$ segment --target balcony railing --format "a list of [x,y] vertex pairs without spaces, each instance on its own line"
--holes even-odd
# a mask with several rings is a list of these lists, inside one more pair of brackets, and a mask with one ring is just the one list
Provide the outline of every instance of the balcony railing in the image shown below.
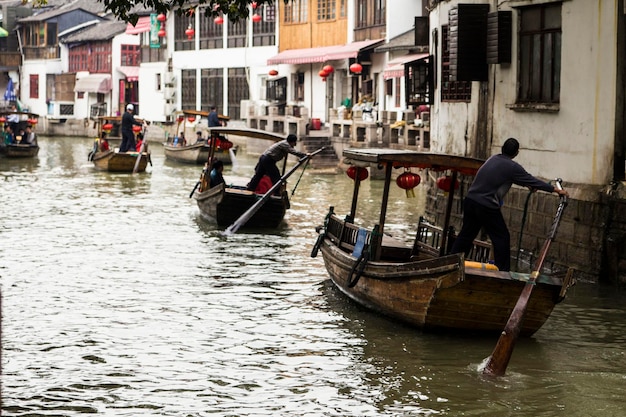
[[24,46],[23,49],[24,55],[24,59],[28,60],[37,59],[60,59],[60,48],[57,46],[46,46],[40,47]]
[[20,53],[16,52],[8,52],[4,51],[0,53],[0,67],[19,68],[22,64],[21,57]]

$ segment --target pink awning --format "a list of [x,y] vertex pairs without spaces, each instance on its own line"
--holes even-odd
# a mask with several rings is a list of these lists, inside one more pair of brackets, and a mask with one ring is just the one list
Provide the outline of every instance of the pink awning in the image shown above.
[[107,93],[111,91],[111,79],[110,75],[104,74],[90,74],[80,78],[76,80],[74,91],[76,92],[99,93]]
[[387,64],[383,73],[384,79],[404,77],[405,71],[404,73],[405,68],[404,67],[406,63],[412,62],[423,59],[428,58],[430,54],[424,53],[426,54],[411,54],[392,59]]
[[300,49],[286,50],[267,60],[267,65],[286,64],[322,63],[328,61],[352,58],[356,58],[361,50],[369,47],[373,47],[383,42],[383,38],[376,40],[361,41],[343,45],[338,45],[323,47]]
[[139,67],[137,66],[121,66],[116,69],[119,71],[124,75],[127,81],[131,82],[138,81]]
[[151,20],[150,16],[140,16],[135,26],[129,23],[128,23],[125,34],[131,34],[131,35],[143,33],[149,31],[151,24]]

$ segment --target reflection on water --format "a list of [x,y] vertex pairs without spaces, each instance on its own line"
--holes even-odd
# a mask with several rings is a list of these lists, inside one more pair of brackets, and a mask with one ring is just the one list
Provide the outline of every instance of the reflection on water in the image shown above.
[[[91,139],[42,138],[39,157],[31,161],[0,160],[0,195],[6,211],[0,223],[0,271],[2,287],[2,416],[99,414],[121,416],[155,415],[198,416],[435,416],[623,416],[626,379],[626,296],[614,290],[578,284],[534,338],[518,340],[506,377],[491,380],[476,371],[495,346],[495,338],[423,333],[361,309],[345,298],[328,281],[321,257],[309,258],[316,230],[332,204],[340,216],[350,209],[351,181],[343,175],[320,175],[308,167],[294,194],[286,225],[273,232],[246,229],[225,239],[217,228],[202,219],[190,194],[202,168],[165,162],[160,145],[152,146],[154,165],[145,173],[134,175],[98,173],[87,160]],[[387,231],[409,241],[421,211],[423,195],[408,200],[402,190],[394,189],[388,213],[396,219],[387,224]],[[363,183],[360,215],[372,226],[376,221],[380,180]],[[242,152],[235,165],[224,170],[228,182],[247,181],[257,159]]]

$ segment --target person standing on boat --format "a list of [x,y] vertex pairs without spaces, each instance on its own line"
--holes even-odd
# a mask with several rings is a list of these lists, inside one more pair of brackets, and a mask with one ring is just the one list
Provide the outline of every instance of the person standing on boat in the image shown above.
[[481,228],[485,229],[492,242],[494,250],[495,265],[502,271],[510,271],[510,235],[500,209],[503,204],[503,199],[513,184],[551,193],[568,196],[568,191],[560,190],[548,183],[538,179],[531,175],[519,164],[512,160],[519,154],[519,142],[514,138],[508,138],[501,147],[501,154],[491,156],[479,169],[472,183],[464,200],[463,224],[460,232],[452,246],[451,253],[464,253],[468,255],[474,240]]
[[222,126],[222,122],[219,119],[219,115],[218,117],[216,106],[212,105],[210,109],[210,112],[208,116],[208,127],[215,127]]
[[310,154],[300,152],[295,149],[297,138],[294,134],[289,134],[286,139],[277,142],[268,148],[260,157],[255,169],[255,173],[248,185],[246,190],[255,191],[261,180],[264,175],[268,175],[272,181],[272,185],[276,184],[281,178],[280,172],[276,165],[276,163],[287,157],[290,153],[297,156],[300,159],[306,156],[310,156]]
[[135,119],[133,114],[134,110],[133,104],[128,104],[126,107],[126,112],[123,114],[121,124],[122,141],[120,147],[119,152],[135,151],[136,146],[134,133],[132,129],[134,125],[143,126],[143,123]]

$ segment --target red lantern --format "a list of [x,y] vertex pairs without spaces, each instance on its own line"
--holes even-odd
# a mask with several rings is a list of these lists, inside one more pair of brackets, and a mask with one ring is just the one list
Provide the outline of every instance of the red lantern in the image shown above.
[[252,17],[252,21],[256,23],[260,22],[262,19],[262,17],[258,14],[255,13]]
[[180,115],[177,117],[177,121],[179,124],[183,122],[184,120],[184,116],[182,115]]
[[166,20],[166,15],[161,13],[161,14],[158,15],[156,19],[157,19],[157,21],[161,22],[165,22]]
[[221,149],[226,150],[230,149],[233,147],[233,143],[231,141],[227,140],[220,140],[218,145]]
[[140,131],[141,133],[142,127],[137,125],[133,125],[132,129],[135,134],[139,133]]
[[271,70],[267,73],[271,76],[275,76],[278,75],[278,71],[274,69]]
[[158,37],[162,37],[161,38],[166,36],[166,32],[165,29],[161,28],[157,33]]
[[356,74],[360,74],[363,68],[359,63],[353,63],[349,68],[352,73]]
[[255,9],[257,8],[257,2],[255,1],[254,0],[251,4],[252,8]]
[[108,133],[113,129],[113,124],[109,123],[107,123],[102,126],[102,130]]
[[[446,177],[442,177],[438,178],[437,183],[437,187],[447,193],[450,192],[452,185],[452,177],[450,176],[444,176]],[[456,180],[454,187],[455,190],[459,188],[459,182],[460,181]]]
[[187,120],[191,123],[195,122],[195,116],[191,115],[193,116],[189,116],[188,115]]
[[185,35],[186,35],[188,40],[190,40],[194,38],[195,32],[191,24],[190,24],[187,29],[186,28]]
[[366,168],[362,167],[350,166],[347,170],[347,176],[353,180],[358,177],[359,181],[363,181],[368,178],[369,174]]
[[224,22],[224,21],[223,17],[219,16],[218,16],[214,19],[214,23],[218,25],[222,25]]
[[327,72],[323,69],[319,71],[318,75],[323,78],[325,78],[330,74]]
[[420,184],[422,178],[417,174],[411,172],[408,170],[403,173],[397,177],[396,182],[399,187],[405,190],[408,198],[414,198],[415,194],[413,188]]
[[4,124],[6,122],[6,118],[4,116],[0,116],[0,124]]
[[325,65],[322,69],[324,71],[329,75],[334,72],[334,70],[333,66],[329,65]]
[[33,118],[31,118],[27,120],[27,124],[33,126],[37,124],[38,123],[37,119]]

